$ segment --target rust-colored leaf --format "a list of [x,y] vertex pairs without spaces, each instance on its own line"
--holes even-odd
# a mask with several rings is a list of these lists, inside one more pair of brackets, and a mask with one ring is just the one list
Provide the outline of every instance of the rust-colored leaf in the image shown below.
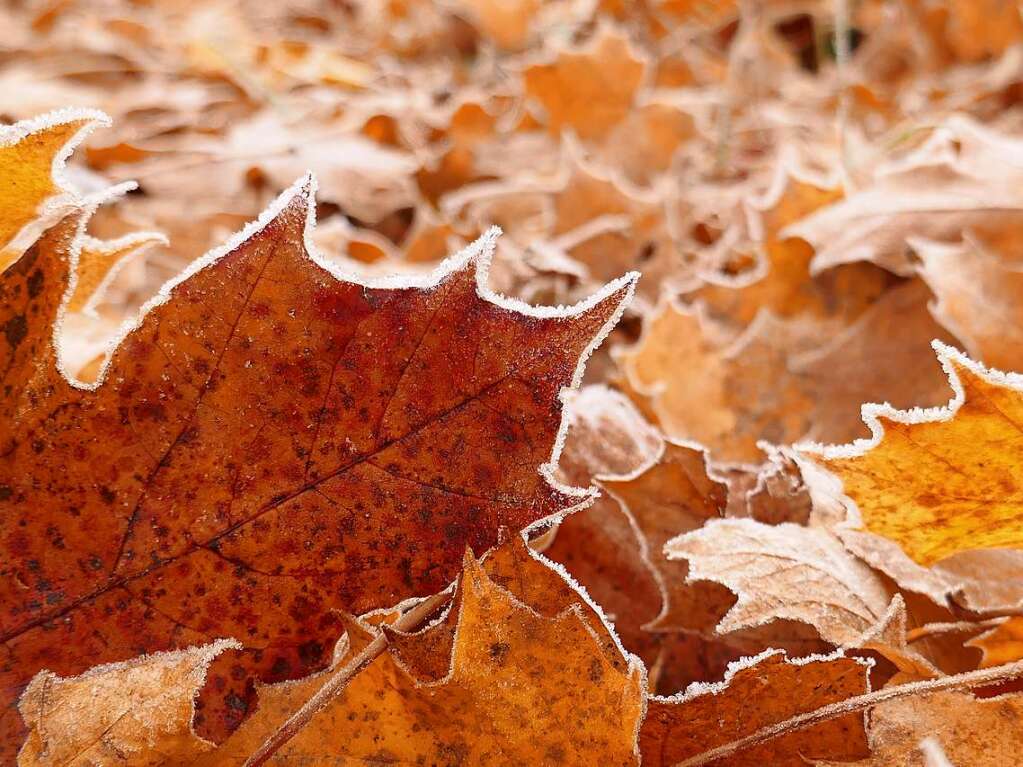
[[602,477],[599,482],[621,505],[626,514],[630,516],[644,543],[644,554],[656,574],[663,599],[660,614],[648,624],[651,630],[680,630],[710,631],[734,603],[734,598],[727,588],[708,581],[688,583],[689,566],[683,561],[669,560],[664,551],[665,544],[678,535],[698,529],[709,520],[721,516],[726,502],[726,485],[708,476],[705,451],[684,445],[667,442],[656,463],[631,477]]
[[[640,746],[644,767],[668,767],[686,759],[737,740],[762,728],[864,692],[867,688],[867,665],[855,659],[838,656],[791,661],[777,651],[770,651],[760,656],[733,664],[721,683],[713,685],[694,685],[678,698],[655,698],[650,701],[640,735]],[[808,759],[849,759],[864,756],[867,751],[862,715],[854,713],[773,740],[713,762],[716,767],[757,767],[770,764],[774,767],[802,767]]]
[[340,278],[309,257],[304,244],[311,198],[308,186],[290,192],[229,248],[203,260],[166,290],[114,352],[103,378],[94,388],[77,388],[60,373],[52,326],[71,270],[83,216],[72,216],[51,230],[3,275],[6,383],[0,427],[4,630],[3,687],[11,697],[42,667],[64,676],[139,654],[237,636],[246,650],[219,658],[208,688],[219,691],[200,713],[209,734],[223,733],[244,712],[247,680],[294,679],[324,666],[340,629],[335,607],[360,612],[439,590],[456,574],[466,545],[480,552],[494,544],[499,526],[517,529],[585,502],[586,495],[550,484],[548,470],[561,420],[560,391],[578,378],[582,359],[617,317],[634,281],[629,276],[574,310],[537,310],[493,296],[483,286],[492,238],[484,238],[425,281],[368,286]]
[[[642,628],[661,611],[662,596],[653,571],[643,552],[641,541],[628,515],[612,497],[603,492],[592,506],[561,521],[552,544],[544,550],[544,555],[565,566],[572,575],[612,617],[618,634],[626,647],[650,664],[655,662],[660,638]],[[639,469],[655,458],[662,445],[660,434],[641,417],[634,406],[621,394],[602,386],[583,387],[567,407],[568,433],[558,469],[572,484],[588,484],[601,474],[626,474]]]

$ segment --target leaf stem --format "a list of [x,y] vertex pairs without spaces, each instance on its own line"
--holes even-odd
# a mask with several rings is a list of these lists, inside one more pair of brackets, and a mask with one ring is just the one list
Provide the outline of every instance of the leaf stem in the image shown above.
[[1023,676],[1023,660],[1011,663],[952,676],[901,685],[882,689],[846,699],[765,727],[749,735],[724,745],[695,755],[674,764],[673,767],[699,767],[753,747],[784,734],[886,702],[914,695],[946,690],[979,687]]
[[[335,672],[321,688],[312,696],[246,760],[243,767],[260,767],[279,749],[293,737],[320,711],[345,689],[349,681],[364,669],[386,649],[388,643],[385,634],[381,632],[366,647]],[[402,615],[391,627],[402,632],[415,629],[451,595],[448,591],[443,591],[418,603]]]

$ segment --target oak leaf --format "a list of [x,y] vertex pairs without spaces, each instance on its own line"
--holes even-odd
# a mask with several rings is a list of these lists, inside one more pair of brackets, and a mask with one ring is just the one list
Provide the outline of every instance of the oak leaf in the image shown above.
[[993,372],[939,341],[933,344],[956,395],[944,409],[900,411],[886,405],[865,405],[864,418],[874,436],[847,446],[807,447],[806,453],[837,475],[850,502],[851,525],[895,541],[914,561],[926,567],[957,553],[973,549],[1023,546],[1023,502],[1016,473],[1023,447],[1023,382],[1018,375]]
[[305,239],[312,220],[310,184],[288,191],[258,223],[168,286],[116,349],[97,385],[77,387],[61,374],[52,329],[74,262],[85,215],[71,216],[50,231],[1,277],[7,377],[0,420],[0,539],[3,543],[4,690],[12,697],[42,667],[64,676],[146,652],[175,649],[227,636],[239,638],[246,650],[223,656],[230,669],[210,673],[217,700],[235,703],[203,708],[204,734],[221,734],[236,721],[252,676],[269,681],[301,677],[324,666],[340,629],[334,607],[360,612],[439,590],[456,574],[465,545],[481,551],[494,544],[499,526],[519,529],[587,502],[588,493],[551,484],[549,467],[561,421],[560,391],[580,378],[581,361],[618,316],[635,280],[629,275],[572,310],[539,310],[495,296],[484,287],[492,235],[482,239],[425,280],[365,285],[339,278],[306,252]]

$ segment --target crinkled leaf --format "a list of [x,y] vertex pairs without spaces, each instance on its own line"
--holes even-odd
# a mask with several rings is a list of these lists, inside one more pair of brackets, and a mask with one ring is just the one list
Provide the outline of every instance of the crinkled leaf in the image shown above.
[[669,559],[685,559],[689,564],[689,578],[713,580],[727,586],[737,594],[739,600],[718,625],[718,631],[730,631],[779,619],[797,620],[815,627],[823,639],[838,645],[854,642],[883,617],[890,598],[883,583],[868,567],[845,551],[838,539],[826,531],[787,523],[771,526],[748,519],[728,519],[709,522],[700,529],[685,534],[665,544],[665,552]]

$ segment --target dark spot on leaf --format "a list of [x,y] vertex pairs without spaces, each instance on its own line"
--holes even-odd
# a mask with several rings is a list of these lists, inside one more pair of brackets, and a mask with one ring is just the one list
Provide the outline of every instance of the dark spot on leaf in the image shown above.
[[23,341],[27,334],[28,328],[26,318],[22,313],[11,317],[4,325],[4,332],[7,342],[10,347],[15,348]]
[[36,269],[29,277],[27,281],[27,285],[28,295],[30,299],[34,299],[41,293],[45,280],[44,274],[40,269]]

